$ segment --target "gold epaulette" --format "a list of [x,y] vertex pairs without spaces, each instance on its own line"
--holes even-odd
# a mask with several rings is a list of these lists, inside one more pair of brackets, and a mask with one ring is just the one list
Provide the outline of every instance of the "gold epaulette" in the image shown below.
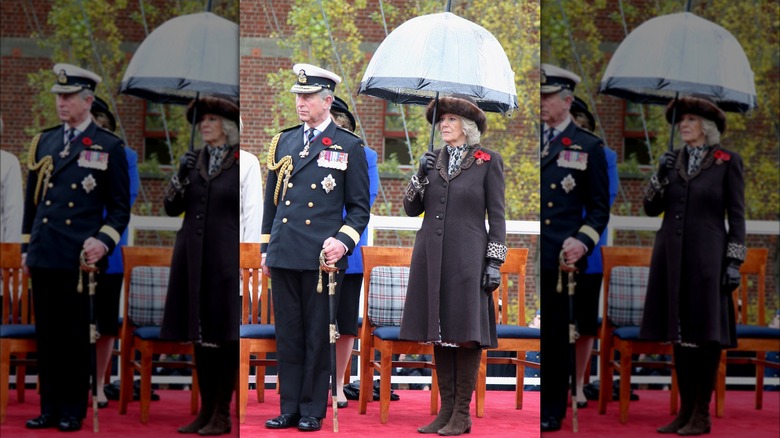
[[[33,200],[35,205],[37,205],[40,199],[45,196],[47,188],[47,183],[54,166],[52,155],[43,156],[40,161],[36,162],[35,158],[37,154],[37,148],[41,134],[39,133],[32,140],[28,154],[27,166],[30,171],[37,172],[37,181]],[[43,186],[43,193],[41,193],[41,186]]]
[[289,155],[282,157],[279,161],[275,161],[275,156],[278,143],[282,133],[280,133],[273,137],[270,144],[266,162],[269,171],[277,171],[277,181],[274,193],[274,204],[278,206],[279,194],[283,181],[282,175],[289,176],[293,170],[292,157]]

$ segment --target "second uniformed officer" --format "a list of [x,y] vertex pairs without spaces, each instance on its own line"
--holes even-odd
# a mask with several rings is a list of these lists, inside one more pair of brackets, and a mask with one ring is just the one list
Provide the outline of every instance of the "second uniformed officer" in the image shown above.
[[51,91],[56,94],[57,113],[63,124],[46,130],[34,137],[29,152],[23,233],[25,264],[31,274],[36,320],[36,332],[41,401],[41,415],[26,422],[26,427],[33,429],[58,427],[62,431],[79,430],[87,409],[90,365],[88,295],[85,287],[82,293],[77,292],[80,270],[80,252],[84,251],[86,262],[104,270],[106,257],[117,245],[130,217],[128,165],[122,139],[97,126],[90,115],[95,87],[102,79],[94,73],[69,64],[58,64],[53,67],[58,79]]
[[[316,293],[320,251],[324,250],[327,264],[335,264],[340,270],[336,281],[340,283],[347,265],[346,255],[354,249],[369,219],[369,182],[363,140],[348,131],[337,127],[329,113],[336,84],[341,82],[340,77],[329,71],[307,64],[297,64],[293,68],[298,80],[290,91],[296,94],[296,111],[303,124],[283,131],[272,139],[268,155],[268,169],[262,231],[263,272],[273,278],[273,297],[279,369],[281,415],[266,421],[266,427],[276,429],[296,427],[303,431],[319,430],[327,408],[329,376],[328,293]],[[323,284],[328,281],[326,273]]]
[[576,265],[583,272],[586,261],[585,255],[593,250],[609,219],[609,203],[607,167],[601,139],[580,128],[572,121],[569,113],[575,86],[580,80],[578,76],[566,70],[542,63],[541,86],[541,119],[544,123],[541,144],[541,307],[546,316],[541,336],[542,378],[541,411],[541,431],[559,430],[567,408],[569,357],[569,303],[565,283],[561,293],[556,290],[559,272],[559,254],[563,251],[566,265]]

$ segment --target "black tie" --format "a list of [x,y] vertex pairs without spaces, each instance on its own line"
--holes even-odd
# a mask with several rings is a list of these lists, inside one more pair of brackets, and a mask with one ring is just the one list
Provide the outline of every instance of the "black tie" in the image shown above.
[[315,137],[315,129],[313,128],[311,128],[307,130],[307,142],[309,143],[313,142],[312,141]]
[[74,128],[69,128],[67,134],[67,141],[66,145],[67,145],[71,144],[74,140],[76,136],[76,129]]
[[548,128],[546,143],[547,144],[548,144],[554,139],[555,135],[555,129],[553,128]]

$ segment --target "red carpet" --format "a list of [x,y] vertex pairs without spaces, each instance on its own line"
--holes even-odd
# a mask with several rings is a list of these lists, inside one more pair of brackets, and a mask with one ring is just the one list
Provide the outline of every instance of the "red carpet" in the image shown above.
[[[619,422],[619,406],[617,402],[612,402],[608,405],[606,415],[597,415],[597,402],[590,401],[587,408],[578,410],[579,433],[572,433],[571,410],[569,410],[561,431],[543,434],[553,438],[573,437],[582,438],[599,438],[603,437],[658,438],[662,436],[678,436],[676,435],[659,435],[655,429],[670,422],[675,417],[669,414],[669,393],[665,391],[649,390],[636,390],[641,400],[630,403],[628,423],[624,425]],[[753,391],[728,391],[726,395],[724,417],[720,418],[714,417],[714,402],[711,407],[712,421],[712,432],[703,436],[716,438],[720,437],[727,438],[741,437],[746,438],[780,438],[780,392],[764,392],[763,410],[755,410]]]
[[[62,433],[56,429],[29,430],[24,427],[25,421],[39,415],[39,397],[35,390],[27,389],[25,402],[21,404],[17,402],[15,390],[10,391],[6,420],[0,427],[0,438],[22,437],[27,438],[102,437],[143,438],[173,437],[180,438],[194,435],[182,435],[177,432],[177,428],[194,420],[195,416],[189,414],[190,392],[181,390],[154,390],[160,397],[160,401],[152,402],[149,422],[145,425],[140,423],[140,408],[138,402],[129,403],[127,415],[118,415],[118,403],[111,400],[108,408],[99,410],[99,434],[94,434],[92,427],[92,409],[88,409],[82,430],[71,433]],[[238,437],[237,421],[235,419],[231,436]],[[231,407],[235,410],[234,402]]]
[[[658,438],[655,428],[670,421],[673,417],[668,414],[668,392],[643,390],[637,390],[641,401],[631,402],[628,425],[621,425],[618,420],[618,405],[614,402],[610,404],[606,415],[598,415],[594,401],[585,409],[579,409],[579,433],[575,434],[571,431],[570,412],[561,431],[544,435],[555,438],[572,437],[584,438],[619,437],[639,438],[648,437]],[[183,437],[175,429],[195,418],[189,415],[189,392],[175,390],[156,390],[162,401],[153,402],[149,424],[141,425],[138,402],[130,404],[127,415],[118,415],[115,401],[106,409],[100,410],[100,436],[136,438]],[[399,436],[422,436],[415,431],[417,426],[428,423],[433,417],[428,414],[428,393],[424,391],[397,390],[402,400],[391,402],[389,423],[383,425],[379,423],[378,402],[369,403],[367,415],[357,415],[357,402],[351,400],[349,408],[339,410],[339,436],[354,438],[381,434],[381,438],[393,438]],[[725,417],[713,419],[713,431],[708,437],[776,438],[780,436],[780,392],[765,392],[763,410],[754,410],[754,393],[749,391],[728,391],[726,398]],[[484,418],[474,418],[471,437],[539,437],[539,392],[525,392],[525,409],[518,411],[514,409],[514,393],[509,391],[488,391]],[[6,422],[0,426],[0,438],[17,437],[93,437],[91,417],[86,420],[80,432],[64,435],[56,430],[31,431],[24,428],[24,421],[39,414],[38,397],[34,390],[27,390],[25,404],[18,403],[14,391],[10,395]],[[259,404],[251,396],[248,403],[247,422],[239,428],[242,437],[256,437],[301,436],[297,429],[275,431],[264,429],[264,421],[279,414],[279,399],[274,390],[266,390],[266,403]],[[323,430],[315,435],[333,435],[330,417],[325,420]],[[239,429],[234,421],[233,436],[238,436]]]
[[[339,410],[339,434],[333,434],[330,408],[322,430],[316,434],[353,438],[372,436],[386,438],[392,438],[405,436],[422,437],[415,429],[433,420],[434,416],[429,414],[430,393],[426,391],[412,390],[397,390],[401,400],[391,402],[388,424],[381,424],[379,418],[379,402],[369,402],[366,415],[358,415],[358,401],[350,401],[347,408]],[[524,393],[524,410],[515,410],[514,391],[488,391],[486,395],[485,417],[479,418],[474,417],[474,400],[471,405],[473,424],[471,431],[466,437],[482,437],[501,438],[539,436],[539,392],[528,392]],[[266,429],[264,425],[266,419],[279,415],[279,397],[274,390],[265,390],[265,403],[258,403],[252,396],[248,402],[246,422],[241,427],[241,437],[302,437],[301,433],[296,428],[277,431]]]

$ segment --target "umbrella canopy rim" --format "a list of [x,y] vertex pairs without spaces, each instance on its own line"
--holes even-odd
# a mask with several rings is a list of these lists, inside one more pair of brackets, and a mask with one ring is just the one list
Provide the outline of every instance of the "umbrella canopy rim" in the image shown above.
[[[128,94],[148,100],[154,103],[188,105],[195,97],[198,92],[201,96],[210,95],[239,96],[239,86],[215,82],[171,77],[133,77],[120,83],[120,93]],[[199,92],[195,90],[211,90],[208,92]]]
[[[486,87],[474,84],[465,85],[472,88],[472,93],[463,93],[464,84],[448,81],[434,80],[426,78],[398,77],[372,77],[360,83],[358,94],[366,94],[400,104],[427,105],[435,96],[437,92],[445,95],[450,94],[468,94],[476,100],[479,107],[484,111],[495,112],[505,114],[518,107],[518,100],[516,95],[491,89]],[[411,90],[416,91],[420,94],[411,94]],[[381,87],[373,85],[381,82]]]
[[601,81],[599,88],[599,93],[615,96],[635,103],[665,105],[674,99],[676,92],[682,96],[700,94],[704,94],[714,99],[721,109],[728,112],[746,113],[753,109],[757,108],[757,97],[752,94],[717,85],[705,85],[711,91],[707,93],[702,92],[703,84],[689,81],[672,80],[660,77],[651,78],[639,77],[609,77]]

